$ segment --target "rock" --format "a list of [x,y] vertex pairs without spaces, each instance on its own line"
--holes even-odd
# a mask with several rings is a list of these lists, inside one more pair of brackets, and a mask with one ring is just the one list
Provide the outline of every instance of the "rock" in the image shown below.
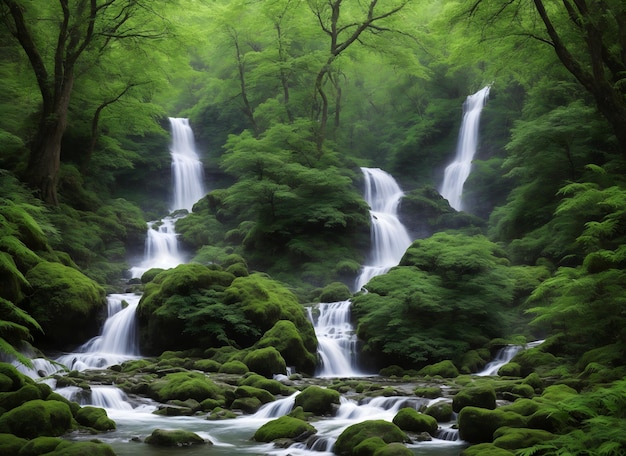
[[275,401],[275,397],[270,393],[266,390],[250,386],[245,386],[245,385],[237,388],[234,393],[236,398],[243,398],[254,397],[258,398],[261,403],[264,404]]
[[218,372],[221,373],[233,374],[242,375],[250,371],[248,368],[242,361],[232,360],[234,361],[229,361],[221,365]]
[[183,430],[171,430],[155,429],[150,436],[145,439],[145,443],[158,446],[177,447],[188,446],[207,443],[212,444],[210,441],[205,441],[203,438],[192,432]]
[[305,339],[294,322],[284,319],[276,322],[269,330],[265,332],[261,338],[255,345],[256,348],[273,347],[280,352],[286,363],[296,367],[300,372],[313,373],[317,365],[317,358],[314,351],[310,347],[317,346],[314,339]]
[[277,439],[286,438],[293,439],[305,434],[311,435],[317,432],[313,426],[302,420],[288,416],[284,416],[270,421],[261,426],[254,434],[253,439],[258,442],[270,442]]
[[116,456],[116,454],[111,446],[102,442],[92,441],[82,442],[70,443],[68,442],[60,444],[54,452],[54,456],[83,456],[87,455],[92,456]]
[[[41,436],[28,441],[19,451],[19,456],[37,456],[51,453],[66,446],[71,445],[70,442],[57,437],[51,437]],[[0,449],[0,454],[4,455],[9,453],[3,453]],[[18,454],[17,453],[10,453],[12,454]]]
[[514,412],[497,409],[493,410],[470,406],[466,406],[460,412],[458,417],[459,435],[460,439],[472,443],[479,443],[492,442],[495,430],[502,426],[517,427],[526,427],[526,418]]
[[416,432],[417,433],[426,432],[432,436],[436,434],[438,426],[437,420],[431,416],[420,413],[412,408],[407,407],[399,410],[391,421],[404,431]]
[[0,433],[7,433],[29,439],[44,435],[51,436],[60,436],[72,427],[72,413],[68,405],[62,402],[52,400],[48,401],[37,399],[23,404],[5,413],[0,416]]
[[513,456],[516,454],[510,451],[497,447],[491,443],[480,443],[482,444],[473,445],[463,450],[460,454],[460,456]]
[[505,364],[498,370],[497,374],[502,377],[519,377],[521,372],[521,367],[518,363],[512,362],[508,362],[510,363]]
[[341,433],[335,442],[334,453],[340,456],[358,456],[354,453],[354,449],[362,442],[367,439],[374,437],[378,437],[386,443],[399,442],[408,442],[408,437],[404,432],[394,424],[384,420],[368,420],[350,426]]
[[366,439],[360,442],[353,450],[353,454],[356,456],[372,456],[379,450],[387,446],[387,443],[379,437],[375,436]]
[[395,442],[396,443],[390,443],[379,449],[374,453],[374,456],[412,456],[414,455],[413,451],[412,451],[403,444]]
[[239,383],[240,386],[250,386],[265,390],[274,395],[292,395],[297,389],[289,387],[278,381],[273,379],[269,379],[257,374],[251,374],[241,379]]
[[0,408],[7,410],[10,410],[23,404],[26,402],[37,399],[43,399],[47,396],[42,396],[42,392],[35,384],[26,384],[16,391],[0,393]]
[[201,402],[207,398],[224,401],[224,390],[204,375],[196,372],[178,372],[169,374],[148,384],[148,395],[153,398],[162,402],[178,399],[184,401],[188,399],[192,399]]
[[496,394],[493,386],[488,385],[486,386],[482,386],[468,387],[463,389],[456,394],[453,399],[453,410],[458,413],[465,407],[468,406],[479,407],[487,409],[496,409]]
[[272,378],[273,374],[286,374],[286,364],[285,360],[279,351],[273,347],[266,347],[254,350],[247,354],[243,361],[251,371],[255,372],[268,378]]
[[230,407],[231,409],[240,410],[246,413],[252,414],[256,412],[260,408],[262,404],[260,400],[256,397],[241,397],[243,398],[238,398],[233,401]]
[[547,431],[538,429],[501,427],[495,431],[493,444],[498,447],[514,451],[519,449],[526,448],[554,439],[555,435]]
[[335,411],[335,405],[340,405],[340,395],[337,391],[330,389],[322,388],[318,386],[309,386],[296,396],[295,401],[295,406],[301,406],[305,412],[311,412],[317,415],[332,415]]
[[444,378],[454,378],[460,375],[459,374],[458,370],[454,364],[449,360],[445,360],[438,363],[426,366],[419,371],[419,375],[428,376],[440,376]]
[[207,359],[203,359],[195,362],[193,366],[193,369],[202,371],[207,372],[218,372],[221,366],[220,363],[214,360]]
[[0,433],[0,455],[5,456],[11,456],[16,455],[21,451],[19,450],[29,442],[26,439],[18,437],[10,433]]
[[78,423],[84,426],[100,431],[114,430],[116,426],[115,422],[109,418],[106,411],[102,408],[90,406],[84,406],[76,413],[75,418]]
[[451,421],[453,411],[451,403],[446,401],[439,401],[429,406],[428,406],[424,412],[425,414],[433,417],[439,422],[446,422]]

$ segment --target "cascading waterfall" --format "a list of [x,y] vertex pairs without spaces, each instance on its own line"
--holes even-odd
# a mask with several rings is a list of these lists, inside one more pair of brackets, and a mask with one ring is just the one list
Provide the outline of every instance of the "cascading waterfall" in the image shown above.
[[189,124],[189,120],[185,118],[173,118],[169,117],[172,131],[172,145],[170,150],[172,159],[172,174],[174,191],[172,212],[177,210],[184,209],[191,212],[193,205],[205,195],[203,167],[196,150],[193,132]]
[[[364,266],[356,282],[356,290],[363,288],[371,278],[385,273],[398,264],[402,256],[411,243],[409,235],[397,216],[397,210],[400,200],[404,194],[395,180],[390,174],[378,168],[361,168],[365,179],[364,198],[371,208],[371,232],[372,248],[369,265]],[[357,340],[350,316],[350,300],[331,303],[320,303],[317,307],[319,314],[316,321],[310,311],[309,316],[314,326],[319,345],[318,354],[321,361],[318,376],[323,377],[351,377],[367,375],[358,369],[356,357],[357,349]]]
[[490,86],[486,86],[479,91],[472,95],[468,96],[463,105],[463,117],[458,139],[456,151],[456,155],[454,161],[447,166],[444,172],[444,178],[440,193],[449,202],[450,206],[458,211],[463,210],[462,198],[463,186],[470,173],[472,161],[477,149],[479,129],[480,115],[489,95],[490,90]]
[[538,340],[536,341],[530,342],[524,345],[507,345],[498,350],[493,360],[486,364],[482,371],[473,374],[479,376],[493,376],[497,375],[500,368],[511,361],[520,351],[530,348],[534,348],[544,342],[544,340]]

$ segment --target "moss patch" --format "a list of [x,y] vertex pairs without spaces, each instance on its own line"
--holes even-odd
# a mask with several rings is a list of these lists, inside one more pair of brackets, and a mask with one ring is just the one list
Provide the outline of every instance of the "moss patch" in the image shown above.
[[343,431],[336,440],[334,451],[337,455],[344,456],[355,456],[354,449],[362,442],[367,439],[374,437],[378,437],[386,443],[397,442],[405,442],[409,440],[404,432],[394,424],[384,420],[368,420],[350,426]]
[[208,443],[203,438],[192,432],[183,430],[170,430],[156,429],[145,439],[145,443],[158,446],[175,447],[189,446]]
[[284,438],[295,438],[303,434],[308,433],[312,434],[317,432],[313,426],[302,420],[289,416],[284,416],[277,419],[270,421],[259,428],[254,434],[253,439],[258,442],[270,442],[277,439]]
[[317,415],[329,415],[335,413],[334,405],[338,405],[340,402],[340,395],[337,391],[316,386],[309,386],[296,396],[295,401],[295,406],[301,406],[305,412],[311,412]]
[[54,401],[46,401],[38,399],[26,403],[7,412],[0,416],[0,433],[9,433],[24,438],[33,438],[44,435],[51,436],[57,436],[61,435],[71,428],[72,422],[72,414],[68,405],[62,402]]

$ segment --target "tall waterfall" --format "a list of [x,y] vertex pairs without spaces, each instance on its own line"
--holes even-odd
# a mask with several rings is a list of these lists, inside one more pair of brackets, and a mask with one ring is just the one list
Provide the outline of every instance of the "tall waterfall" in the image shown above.
[[[364,198],[371,208],[371,230],[372,248],[369,265],[364,266],[356,282],[356,290],[360,290],[373,277],[386,273],[389,269],[398,264],[402,256],[411,243],[409,235],[397,216],[397,209],[403,193],[394,178],[386,172],[378,168],[361,168],[365,178],[365,187]],[[350,316],[350,300],[331,303],[322,303],[318,305],[319,315],[316,320],[311,315],[319,345],[318,352],[321,362],[318,375],[322,377],[347,377],[365,375],[358,369],[356,360],[357,340]]]
[[490,90],[490,86],[486,86],[474,94],[467,97],[463,106],[463,117],[457,144],[456,155],[454,161],[447,166],[444,172],[444,178],[440,193],[449,202],[450,206],[459,211],[463,210],[462,198],[463,186],[470,173],[472,161],[476,151],[478,140],[480,117],[483,108],[486,103]]
[[203,166],[196,151],[193,132],[187,118],[173,118],[169,117],[172,131],[172,144],[170,149],[172,160],[171,164],[174,190],[173,195],[173,204],[172,211],[183,209],[191,211],[194,204],[205,195]]

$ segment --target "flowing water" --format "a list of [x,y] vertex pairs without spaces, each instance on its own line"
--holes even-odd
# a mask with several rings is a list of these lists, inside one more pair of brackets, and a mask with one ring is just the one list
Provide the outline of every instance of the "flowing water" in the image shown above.
[[538,340],[536,341],[530,342],[524,345],[508,345],[498,350],[493,360],[486,364],[482,371],[473,374],[479,376],[493,376],[497,375],[500,368],[511,361],[520,351],[530,348],[534,348],[544,342],[544,340]]
[[[363,267],[355,285],[356,291],[360,290],[374,277],[385,273],[398,264],[402,256],[411,243],[409,235],[397,216],[397,210],[400,200],[404,194],[395,180],[390,174],[378,168],[361,168],[365,180],[364,198],[370,207],[371,223],[371,250],[369,263]],[[368,375],[358,368],[357,357],[357,338],[351,322],[350,312],[351,304],[350,300],[331,303],[321,303],[316,306],[319,316],[315,319],[311,310],[309,316],[314,326],[319,345],[318,352],[320,363],[317,375],[321,377],[354,377]]]
[[196,150],[193,132],[187,118],[169,118],[172,131],[172,145],[170,150],[172,159],[172,172],[174,192],[173,193],[173,203],[172,212],[177,210],[184,209],[191,212],[193,205],[205,195],[204,178],[203,166]]
[[470,173],[471,169],[472,161],[476,152],[478,141],[480,116],[489,94],[490,86],[486,86],[475,94],[468,96],[463,105],[463,117],[458,139],[456,151],[456,155],[454,161],[447,166],[444,172],[444,178],[440,193],[449,202],[450,206],[458,211],[463,210],[462,196],[464,184]]

